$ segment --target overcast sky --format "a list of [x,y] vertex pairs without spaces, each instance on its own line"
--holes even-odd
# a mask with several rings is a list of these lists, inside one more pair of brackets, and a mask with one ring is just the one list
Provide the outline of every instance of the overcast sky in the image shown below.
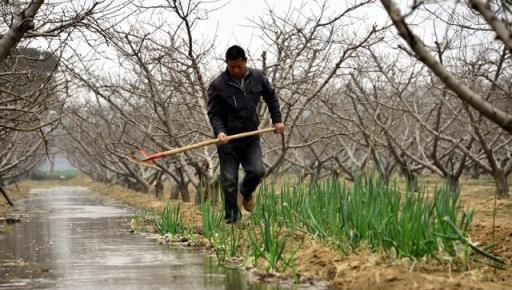
[[[246,48],[257,50],[261,44],[257,35],[258,34],[250,20],[256,20],[260,17],[264,16],[269,8],[281,16],[291,10],[304,7],[301,12],[307,15],[317,12],[319,4],[311,3],[307,6],[303,7],[304,1],[298,0],[254,0],[250,1],[244,0],[232,0],[230,1],[225,1],[226,4],[216,11],[209,14],[209,18],[200,28],[208,34],[214,33],[216,28],[218,37],[216,40],[218,49],[226,48],[233,44],[238,44]],[[367,19],[369,25],[373,24],[372,18],[377,22],[381,23],[387,19],[387,15],[383,9],[379,2],[378,2],[365,9],[360,9],[351,15]],[[334,15],[339,13],[354,3],[359,3],[363,1],[343,0],[327,0],[327,15]],[[316,1],[320,4],[324,1]]]
[[[195,39],[215,39],[215,54],[221,60],[226,49],[233,44],[237,44],[243,47],[251,53],[253,57],[259,56],[264,47],[259,35],[259,31],[251,21],[257,21],[259,17],[264,17],[270,9],[278,15],[282,15],[300,8],[300,12],[306,16],[319,13],[320,5],[325,1],[281,0],[231,0],[211,1],[205,0],[202,4],[202,8],[209,11],[203,20],[198,22],[194,31]],[[178,18],[170,12],[163,12],[159,10],[161,14],[154,14],[156,10],[149,10],[146,14],[128,18],[126,22],[118,28],[130,30],[130,25],[141,25],[145,21],[155,23],[165,23],[172,24]],[[368,27],[376,23],[384,23],[389,18],[378,1],[366,8],[354,11],[349,14],[358,19],[364,19]],[[356,3],[360,3],[364,0],[326,0],[326,8],[325,19],[338,14]],[[80,54],[85,58],[94,58],[98,55],[78,40],[72,45],[79,50],[83,49]],[[166,0],[137,0],[132,2],[149,6],[165,3]],[[80,0],[72,3],[76,5],[80,3],[90,6],[95,0]],[[108,52],[114,48],[104,47],[95,47],[101,51]],[[60,0],[51,0],[46,3],[65,3]],[[115,64],[106,66],[115,67]]]
[[[261,43],[258,38],[258,32],[250,20],[255,20],[267,14],[268,9],[271,9],[279,15],[282,15],[290,11],[304,6],[304,1],[309,4],[300,11],[305,15],[310,15],[319,11],[318,6],[325,1],[321,0],[245,0],[202,0],[201,4],[205,9],[214,8],[218,8],[217,10],[209,12],[206,19],[202,21],[198,24],[196,32],[207,37],[211,36],[216,32],[216,44],[217,50],[222,51],[226,48],[235,43],[249,49],[256,50]],[[351,16],[364,20],[368,27],[376,23],[381,24],[387,23],[389,18],[383,7],[379,0],[373,3],[350,13]],[[326,0],[328,9],[327,15],[335,15],[356,3],[360,3],[364,0]],[[72,0],[68,1],[58,0],[49,0],[44,3],[49,6],[58,5],[68,5],[71,7],[79,7],[83,5],[90,6],[96,0]],[[400,6],[402,10],[409,10],[413,0],[395,0]],[[163,3],[167,0],[135,0],[131,3],[141,3],[144,5],[150,5],[158,3]],[[173,21],[174,17],[168,17],[164,15],[157,16],[164,21]],[[421,37],[424,31],[419,31]],[[118,0],[120,4],[125,0]],[[410,16],[407,20],[411,20]]]
[[[210,25],[214,23],[218,25],[219,37],[218,42],[219,46],[227,46],[232,43],[238,43],[246,47],[253,45],[259,41],[252,35],[258,32],[254,30],[254,26],[250,20],[257,20],[258,17],[264,16],[269,9],[271,9],[279,14],[283,14],[302,6],[303,1],[280,0],[276,1],[255,0],[251,1],[243,0],[231,0],[219,10],[210,14],[209,26],[213,31],[214,25]],[[332,14],[343,10],[348,5],[342,0],[329,0],[328,5]],[[306,7],[304,13],[309,15],[314,7]]]
[[[251,21],[258,21],[258,18],[267,15],[269,8],[279,15],[283,15],[300,7],[300,12],[304,15],[318,14],[319,6],[325,1],[281,0],[225,0],[217,1],[203,0],[203,8],[209,10],[213,8],[218,8],[209,12],[204,19],[198,23],[194,33],[196,39],[211,39],[215,38],[215,54],[221,60],[227,47],[236,44],[240,45],[251,53],[253,58],[258,57],[264,48],[261,40],[259,31]],[[363,34],[366,30],[362,26],[370,27],[374,24],[382,25],[389,22],[389,17],[378,0],[374,3],[351,12],[349,21],[358,21],[357,25],[343,27],[348,31],[354,30],[356,34],[360,29]],[[327,11],[325,19],[338,14],[356,3],[360,3],[364,0],[326,0]],[[91,49],[77,38],[72,45],[76,48],[84,59],[94,59],[98,57],[96,52]],[[143,17],[151,18],[151,22],[170,23],[177,20],[176,16],[167,11],[155,16],[153,10]],[[47,0],[45,5],[66,5],[79,7],[83,5],[90,6],[95,0],[75,0],[71,1],[53,0]],[[107,65],[108,61],[102,61],[101,69],[111,70],[107,67],[116,67],[115,53],[112,47],[94,47],[113,56],[112,65]],[[427,25],[423,23],[422,27],[414,26],[413,29],[423,38],[429,39],[428,32],[432,25]],[[141,25],[141,20],[131,16],[125,23],[120,26],[129,30],[130,25]],[[412,0],[396,0],[403,11],[409,11]],[[145,5],[152,5],[165,2],[165,0],[135,0],[131,3],[141,3]],[[41,42],[40,47],[44,49],[49,45]],[[407,20],[416,20],[414,15]],[[115,0],[121,3],[125,0]],[[308,5],[304,6],[305,1]]]

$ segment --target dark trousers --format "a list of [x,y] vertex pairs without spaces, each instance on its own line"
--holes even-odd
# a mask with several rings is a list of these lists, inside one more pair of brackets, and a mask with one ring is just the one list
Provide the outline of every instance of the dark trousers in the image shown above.
[[[242,216],[237,204],[237,196],[238,190],[246,198],[251,196],[260,182],[265,173],[265,169],[263,163],[259,137],[255,137],[232,141],[227,144],[217,146],[218,153],[220,164],[220,175],[221,183],[225,199],[225,220],[235,222]],[[240,164],[245,171],[245,175],[238,188],[238,175]]]

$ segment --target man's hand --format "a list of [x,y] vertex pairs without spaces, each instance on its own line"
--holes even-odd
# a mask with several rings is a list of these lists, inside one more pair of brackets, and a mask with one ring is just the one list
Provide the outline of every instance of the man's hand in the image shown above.
[[283,134],[285,129],[285,127],[284,123],[277,123],[273,124],[273,126],[275,129],[274,133],[277,134]]
[[219,139],[219,144],[225,144],[229,142],[228,138],[226,137],[228,137],[224,132],[220,132],[222,133],[219,133],[217,139]]

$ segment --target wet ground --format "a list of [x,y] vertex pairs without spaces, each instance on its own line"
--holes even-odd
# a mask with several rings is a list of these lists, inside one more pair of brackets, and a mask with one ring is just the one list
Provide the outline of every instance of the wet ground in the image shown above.
[[107,201],[83,188],[75,187],[56,187],[49,189],[42,189],[32,192],[29,198],[18,205],[18,214],[31,213],[27,216],[21,216],[21,222],[14,224],[0,223],[0,289],[57,289],[62,290],[99,289],[187,289],[271,290],[280,289],[260,284],[248,284],[247,275],[236,270],[228,270],[217,266],[214,260],[197,251],[180,249],[166,249],[140,235],[129,233],[129,220],[134,211],[112,201]]

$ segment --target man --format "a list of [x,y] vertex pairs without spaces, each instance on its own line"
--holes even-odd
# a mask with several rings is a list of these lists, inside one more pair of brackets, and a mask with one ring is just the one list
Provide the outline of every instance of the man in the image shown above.
[[[227,136],[243,132],[257,130],[259,123],[257,111],[261,95],[269,109],[275,133],[283,134],[284,128],[279,107],[278,99],[273,88],[266,77],[258,70],[246,67],[247,61],[244,49],[236,45],[229,48],[226,52],[227,69],[214,79],[211,83],[208,90],[208,116],[214,132],[220,141],[217,149],[220,162],[220,177],[225,199],[225,223],[234,223],[241,220],[241,213],[237,203],[237,195],[241,194],[243,207],[248,211],[252,210],[255,205],[253,193],[266,172],[263,163],[259,136],[245,138],[228,142]],[[246,173],[238,188],[238,173],[240,164]]]

